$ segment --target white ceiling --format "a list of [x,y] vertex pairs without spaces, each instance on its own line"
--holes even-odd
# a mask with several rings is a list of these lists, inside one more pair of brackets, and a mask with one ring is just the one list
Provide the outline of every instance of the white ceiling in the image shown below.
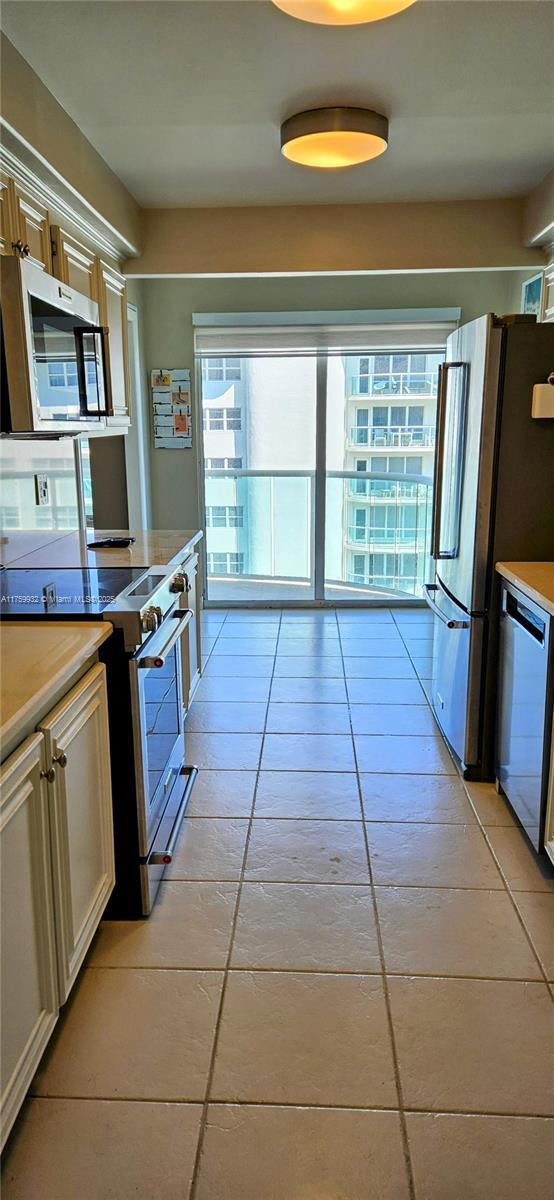
[[[547,174],[554,157],[554,92],[552,64],[554,2],[542,0],[421,0],[405,12],[378,24],[336,29],[295,21],[264,0],[158,0],[60,0],[4,0],[1,27],[142,206],[260,205],[468,198],[525,194]],[[308,171],[283,159],[279,150],[279,122],[302,108],[342,103],[372,106],[390,116],[390,150],[376,162],[334,173]]]

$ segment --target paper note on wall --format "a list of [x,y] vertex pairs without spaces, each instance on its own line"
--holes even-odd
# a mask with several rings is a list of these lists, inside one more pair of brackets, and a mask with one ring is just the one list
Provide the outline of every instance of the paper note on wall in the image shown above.
[[191,448],[193,428],[192,414],[191,377],[190,368],[175,369],[161,368],[151,371],[152,398],[154,421],[154,448],[173,449]]

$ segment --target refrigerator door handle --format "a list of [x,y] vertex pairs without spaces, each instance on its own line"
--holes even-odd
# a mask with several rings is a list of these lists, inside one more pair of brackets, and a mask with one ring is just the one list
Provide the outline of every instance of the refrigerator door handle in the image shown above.
[[469,628],[470,624],[469,620],[457,620],[449,619],[441,610],[434,600],[432,594],[438,591],[438,585],[428,583],[424,585],[425,597],[428,605],[436,617],[450,629],[462,629]]
[[451,361],[439,364],[437,419],[437,435],[434,476],[432,522],[431,539],[431,555],[434,560],[455,557],[457,551],[442,551],[440,546],[442,513],[442,493],[444,462],[448,381],[449,370],[462,368],[465,364],[459,361]]

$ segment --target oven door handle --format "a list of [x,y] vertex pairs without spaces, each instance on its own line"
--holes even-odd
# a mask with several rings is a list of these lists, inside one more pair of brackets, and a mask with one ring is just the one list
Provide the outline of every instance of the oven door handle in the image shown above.
[[177,641],[182,635],[185,629],[193,618],[193,611],[189,609],[180,609],[173,614],[173,620],[178,622],[177,628],[172,633],[158,653],[142,657],[137,660],[137,667],[142,669],[161,668],[164,666],[166,656],[171,650]]
[[181,802],[173,823],[167,846],[164,851],[153,851],[146,860],[147,865],[166,865],[172,862],[173,854],[188,801],[198,773],[198,767],[194,766],[188,767],[182,766],[179,774],[188,775],[188,779]]

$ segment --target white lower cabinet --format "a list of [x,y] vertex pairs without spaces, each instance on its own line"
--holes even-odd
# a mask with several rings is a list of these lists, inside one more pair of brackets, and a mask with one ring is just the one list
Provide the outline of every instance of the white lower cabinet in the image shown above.
[[64,1002],[69,993],[115,882],[107,697],[104,665],[98,663],[39,725],[45,739],[47,761],[52,763],[54,777],[49,783],[52,848],[55,865],[54,880],[60,1002]]
[[2,900],[1,941],[2,1007],[1,1065],[2,1147],[12,1125],[58,1017],[59,1000],[58,995],[55,922],[52,887],[52,869],[47,790],[45,778],[44,738],[39,732],[27,739],[0,769],[2,795],[0,809],[1,884]]
[[38,731],[26,740],[1,767],[0,843],[2,910],[2,1044],[1,1067],[2,1097],[2,1146],[7,1137],[57,1019],[59,1007],[65,1002],[100,920],[115,881],[107,699],[105,667],[97,663],[38,725]]

